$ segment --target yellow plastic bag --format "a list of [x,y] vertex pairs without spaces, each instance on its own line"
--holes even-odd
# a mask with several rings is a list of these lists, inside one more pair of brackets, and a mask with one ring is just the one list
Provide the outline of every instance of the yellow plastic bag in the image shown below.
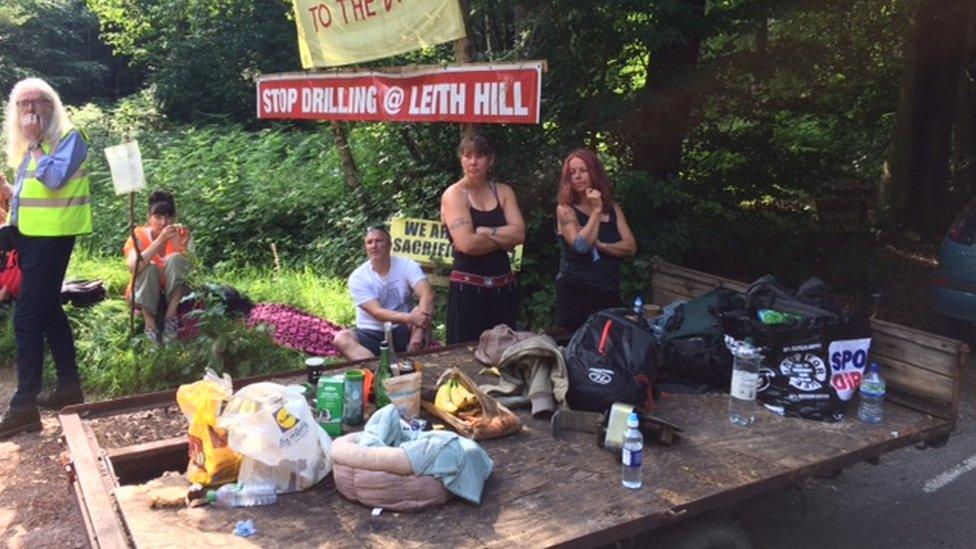
[[203,380],[189,384],[181,385],[177,391],[177,403],[189,422],[188,434],[189,444],[189,463],[186,475],[190,482],[206,485],[222,484],[236,480],[241,462],[242,456],[229,447],[227,430],[217,426],[217,419],[233,392],[232,381],[226,373],[221,379],[212,371],[208,370]]

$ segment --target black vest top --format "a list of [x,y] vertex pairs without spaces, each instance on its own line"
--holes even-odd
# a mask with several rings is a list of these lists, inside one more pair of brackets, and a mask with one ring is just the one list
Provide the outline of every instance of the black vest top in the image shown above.
[[[619,292],[621,259],[607,254],[601,254],[598,260],[594,261],[590,250],[582,254],[577,253],[562,235],[557,235],[561,252],[559,272],[557,276],[557,280],[567,277],[571,277],[588,285],[608,291]],[[615,209],[611,209],[608,222],[600,222],[598,232],[598,240],[605,243],[616,243],[622,239],[617,226]],[[584,226],[589,221],[589,216],[573,206],[580,227]]]
[[[453,270],[474,274],[489,276],[505,274],[511,270],[507,252],[503,250],[495,250],[484,255],[469,255],[454,249],[453,254]],[[469,211],[472,222],[472,231],[482,226],[487,227],[500,227],[506,225],[505,215],[500,203],[496,185],[491,183],[492,190],[496,200],[496,207],[488,212],[472,208],[469,201]]]

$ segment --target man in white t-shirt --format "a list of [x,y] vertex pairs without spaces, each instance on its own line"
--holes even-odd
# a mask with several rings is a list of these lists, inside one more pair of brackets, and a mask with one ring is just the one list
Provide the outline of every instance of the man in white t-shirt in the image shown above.
[[[346,358],[352,360],[370,358],[379,354],[380,343],[384,340],[384,321],[394,323],[393,336],[395,350],[399,352],[421,349],[425,335],[430,325],[434,307],[434,291],[418,263],[410,259],[391,256],[391,238],[388,231],[381,227],[369,227],[365,237],[365,247],[369,260],[357,268],[348,278],[348,286],[357,310],[357,327],[340,331],[334,339],[334,344]],[[413,306],[413,295],[419,296],[419,305]]]

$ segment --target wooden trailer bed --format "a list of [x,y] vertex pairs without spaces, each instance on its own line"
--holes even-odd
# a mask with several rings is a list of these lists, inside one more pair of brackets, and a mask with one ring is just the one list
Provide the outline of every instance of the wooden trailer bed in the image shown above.
[[[617,457],[596,447],[593,436],[575,432],[566,440],[552,439],[549,424],[521,413],[526,428],[516,435],[481,443],[496,464],[479,506],[455,500],[439,508],[416,514],[383,513],[375,518],[368,509],[341,498],[330,477],[307,492],[283,495],[276,505],[264,508],[151,510],[137,484],[168,470],[183,470],[188,459],[184,436],[113,448],[98,431],[108,425],[131,432],[173,406],[175,391],[65,408],[60,415],[70,460],[68,467],[94,547],[327,546],[383,547],[433,545],[523,546],[597,546],[733,504],[804,479],[832,473],[862,461],[874,461],[887,452],[920,442],[943,443],[952,431],[958,407],[961,373],[968,349],[963,343],[875,320],[875,353],[893,390],[884,425],[868,426],[850,418],[835,424],[784,418],[757,409],[757,422],[749,428],[734,427],[727,419],[727,395],[664,395],[654,413],[684,428],[683,440],[674,447],[646,447],[643,488],[635,491],[622,488]],[[663,263],[652,266],[651,300],[662,305],[675,298],[690,298],[719,284],[741,289],[741,284]],[[469,347],[462,345],[416,354],[415,359],[425,364],[424,391],[430,393],[440,371],[456,365],[476,379],[479,367]],[[246,539],[231,535],[236,520],[253,519],[259,535]],[[237,386],[261,379],[300,382],[303,372],[243,380]],[[339,370],[359,365],[347,362]]]

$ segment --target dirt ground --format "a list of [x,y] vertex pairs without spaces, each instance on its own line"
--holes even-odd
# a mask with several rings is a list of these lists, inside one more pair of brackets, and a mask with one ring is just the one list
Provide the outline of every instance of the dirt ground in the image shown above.
[[[7,547],[44,548],[48,547],[79,548],[88,546],[86,531],[74,499],[74,494],[61,469],[59,457],[63,447],[58,439],[61,431],[56,412],[42,412],[43,430],[38,434],[21,434],[0,443],[0,537],[0,545]],[[15,367],[0,368],[0,402],[8,403],[16,385]]]
[[[70,548],[87,546],[87,535],[74,499],[74,494],[59,466],[59,456],[63,448],[59,441],[60,427],[55,412],[43,412],[42,417],[44,428],[40,434],[22,434],[0,443],[0,542],[4,547],[49,547]],[[926,288],[935,264],[936,247],[888,245],[885,249],[895,266],[886,284],[879,290],[881,294],[877,313],[880,318],[924,329],[928,319],[925,312]],[[0,367],[0,403],[8,402],[16,383],[14,367]]]

